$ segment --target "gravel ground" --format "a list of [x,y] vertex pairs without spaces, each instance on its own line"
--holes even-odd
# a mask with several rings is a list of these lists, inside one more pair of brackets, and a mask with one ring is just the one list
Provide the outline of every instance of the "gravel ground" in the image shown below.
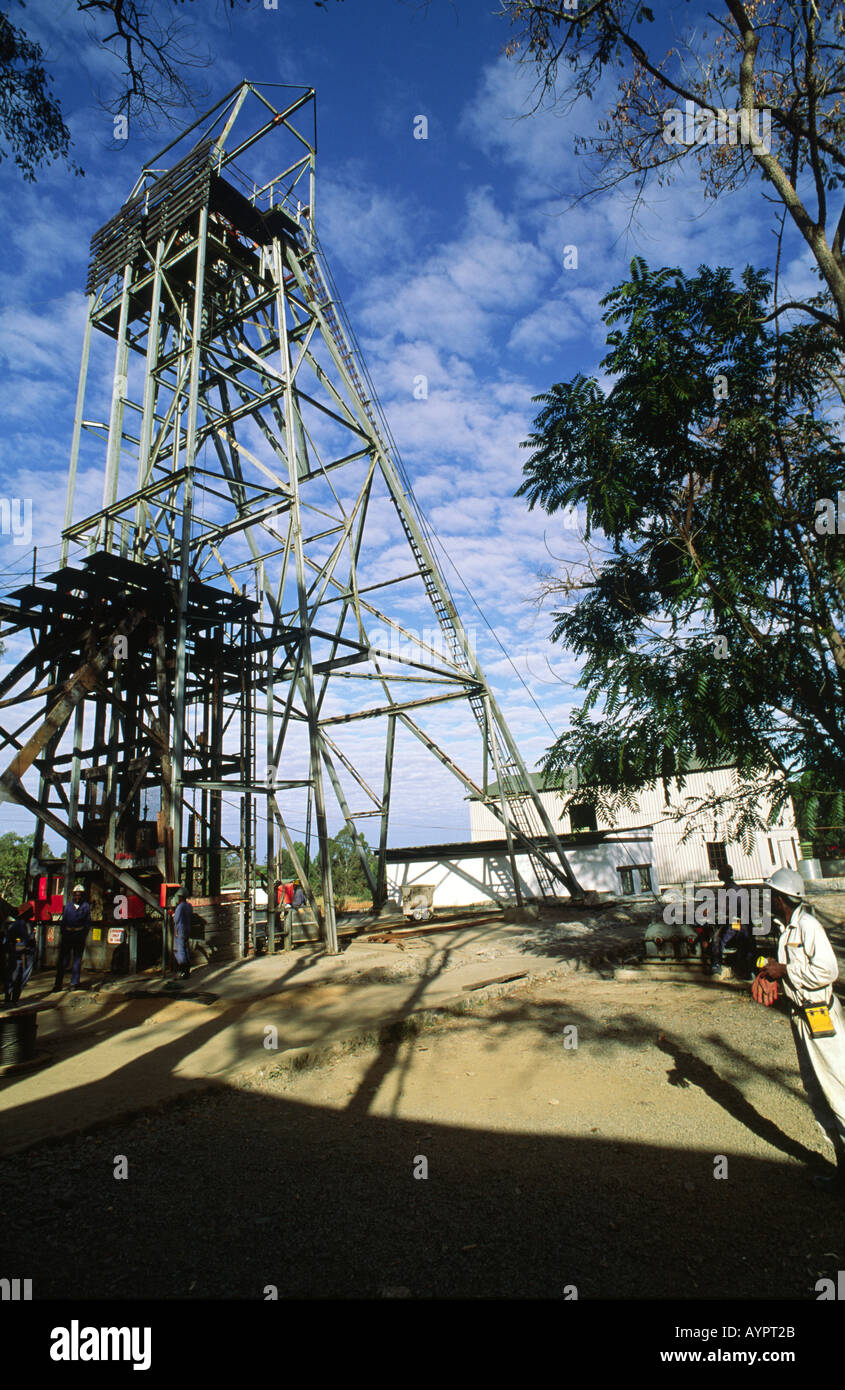
[[[815,1280],[845,1267],[845,1207],[816,1193],[807,1178],[807,1162],[822,1170],[827,1152],[802,1093],[788,1019],[753,1005],[747,993],[694,976],[687,982],[613,982],[582,976],[531,984],[423,1032],[349,1055],[321,1070],[265,1075],[67,1140],[37,1147],[0,1163],[4,1265],[34,1282],[34,1297],[259,1298],[273,1284],[281,1297],[559,1297],[573,1283],[582,1298],[815,1299]],[[728,1179],[713,1178],[717,1155],[728,1159]],[[128,1178],[113,1177],[117,1155],[127,1158]]]

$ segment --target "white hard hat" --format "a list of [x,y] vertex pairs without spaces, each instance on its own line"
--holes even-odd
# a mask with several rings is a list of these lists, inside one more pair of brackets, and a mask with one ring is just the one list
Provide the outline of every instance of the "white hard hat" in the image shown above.
[[804,879],[794,870],[780,867],[770,878],[765,881],[765,886],[775,890],[783,896],[795,900],[803,900],[806,892]]
[[82,884],[75,884],[72,890],[72,895],[78,892],[84,894],[84,888]]

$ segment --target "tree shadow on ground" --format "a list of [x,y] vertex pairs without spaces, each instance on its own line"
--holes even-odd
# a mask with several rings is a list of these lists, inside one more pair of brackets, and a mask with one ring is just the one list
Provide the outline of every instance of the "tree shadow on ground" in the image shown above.
[[[590,1012],[576,1008],[570,1000],[522,1000],[517,994],[485,1006],[483,1016],[485,1046],[493,1051],[518,1034],[540,1033],[556,1051],[561,1050],[566,1028],[576,1027],[579,1050],[586,1046],[599,1047],[606,1060],[623,1062],[625,1053],[655,1048],[675,1063],[667,1078],[671,1085],[697,1085],[719,1106],[767,1143],[802,1162],[819,1162],[818,1154],[784,1133],[775,1123],[760,1113],[742,1092],[741,1085],[763,1077],[806,1104],[806,1094],[796,1074],[797,1064],[789,1071],[775,1061],[763,1065],[740,1052],[717,1033],[710,1032],[701,1042],[725,1060],[721,1069],[665,1034],[658,1017],[650,1017],[633,1009],[620,1010],[616,1004],[606,1005],[607,1019],[593,1005]],[[441,1012],[458,1028],[467,1028],[469,1016],[464,1011],[446,1009]],[[766,1016],[758,1021],[769,1027],[776,1021]],[[562,1057],[573,1056],[563,1048]]]

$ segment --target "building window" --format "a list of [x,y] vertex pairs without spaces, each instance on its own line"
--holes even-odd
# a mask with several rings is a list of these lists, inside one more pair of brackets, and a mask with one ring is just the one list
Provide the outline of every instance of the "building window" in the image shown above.
[[571,832],[584,831],[596,831],[597,825],[595,807],[588,803],[584,803],[571,806],[569,812]]
[[726,850],[726,843],[723,841],[707,842],[706,846],[709,868],[717,874],[722,870],[729,870],[729,865]]
[[621,881],[622,893],[626,895],[651,891],[651,864],[647,865],[638,865],[619,867],[618,871]]

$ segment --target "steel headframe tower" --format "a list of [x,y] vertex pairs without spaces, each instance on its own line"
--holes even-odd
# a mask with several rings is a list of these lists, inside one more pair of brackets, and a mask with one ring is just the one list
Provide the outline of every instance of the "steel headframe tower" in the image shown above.
[[[139,800],[155,794],[158,853],[166,879],[219,893],[226,794],[240,809],[240,847],[247,891],[259,803],[264,810],[268,880],[285,847],[312,902],[305,865],[297,857],[282,803],[297,792],[320,849],[325,947],[338,949],[325,797],[330,787],[362,862],[376,905],[386,898],[385,860],[397,724],[412,735],[501,819],[510,851],[529,850],[545,892],[579,892],[556,834],[468,640],[320,248],[315,229],[315,92],[244,82],[145,166],[126,204],[93,238],[88,276],[88,315],[74,424],[61,567],[41,583],[18,591],[19,629],[32,626],[37,646],[1,685],[5,696],[35,672],[47,677],[47,714],[26,743],[21,736],[31,719],[4,739],[18,753],[2,779],[4,794],[25,805],[67,842],[68,875],[74,846],[127,888],[139,885],[120,865],[123,830],[144,820]],[[430,706],[457,700],[468,704],[482,737],[483,776],[466,774],[419,722]],[[338,742],[374,722],[383,727],[381,796]],[[99,382],[86,394],[97,329],[115,342],[107,421]],[[438,641],[427,641],[387,610],[399,592],[406,611],[433,608]],[[101,508],[75,521],[77,483],[97,471],[104,477]],[[378,872],[372,874],[358,823],[362,814],[378,820]],[[37,799],[24,792],[20,779],[33,763],[42,775]],[[364,813],[350,808],[351,789],[366,800]],[[367,736],[365,763],[373,765],[372,735]]]

